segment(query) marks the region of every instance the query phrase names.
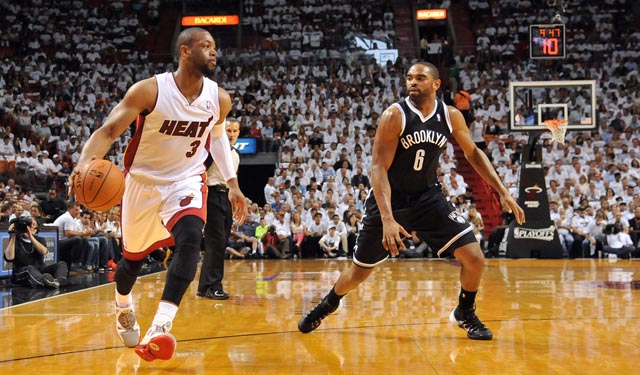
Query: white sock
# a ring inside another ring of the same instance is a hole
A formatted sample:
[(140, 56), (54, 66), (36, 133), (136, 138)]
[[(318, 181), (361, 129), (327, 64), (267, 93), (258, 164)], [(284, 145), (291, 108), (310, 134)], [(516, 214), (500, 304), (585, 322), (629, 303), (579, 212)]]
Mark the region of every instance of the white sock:
[(133, 304), (132, 293), (130, 293), (126, 295), (122, 295), (118, 293), (117, 288), (116, 289), (115, 295), (116, 301), (116, 305), (119, 307), (127, 307), (132, 305)]
[(152, 325), (162, 325), (169, 322), (167, 329), (171, 329), (172, 323), (178, 310), (178, 306), (174, 304), (169, 302), (161, 301), (158, 306), (156, 314), (153, 320)]

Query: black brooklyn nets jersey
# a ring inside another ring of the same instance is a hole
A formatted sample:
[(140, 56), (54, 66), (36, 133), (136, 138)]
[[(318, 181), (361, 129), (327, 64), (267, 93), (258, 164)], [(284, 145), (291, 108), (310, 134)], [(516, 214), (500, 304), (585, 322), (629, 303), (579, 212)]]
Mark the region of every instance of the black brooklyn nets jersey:
[(436, 99), (436, 105), (433, 112), (425, 117), (410, 101), (408, 97), (393, 104), (402, 110), (403, 116), (403, 130), (400, 136), (393, 161), (388, 171), (388, 176), (392, 192), (392, 195), (405, 194), (415, 195), (426, 191), (438, 183), (436, 172), (439, 162), (439, 156), (446, 147), (452, 129), (447, 106), (442, 100)]

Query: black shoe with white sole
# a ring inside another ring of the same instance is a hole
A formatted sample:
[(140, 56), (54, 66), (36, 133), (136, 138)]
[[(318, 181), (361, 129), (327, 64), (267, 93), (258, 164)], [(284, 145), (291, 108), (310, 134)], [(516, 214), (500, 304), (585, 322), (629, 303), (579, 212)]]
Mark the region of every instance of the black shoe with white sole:
[(481, 322), (475, 313), (475, 307), (464, 310), (458, 307), (452, 311), (450, 315), (450, 321), (456, 323), (461, 328), (466, 329), (468, 338), (476, 340), (492, 340), (493, 336), (492, 331)]

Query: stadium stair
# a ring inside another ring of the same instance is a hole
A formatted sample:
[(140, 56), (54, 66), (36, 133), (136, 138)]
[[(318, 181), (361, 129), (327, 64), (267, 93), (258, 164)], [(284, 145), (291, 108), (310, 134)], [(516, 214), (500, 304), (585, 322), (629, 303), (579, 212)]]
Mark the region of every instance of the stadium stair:
[(469, 8), (468, 10), (467, 1), (456, 0), (458, 1), (452, 1), (449, 11), (449, 16), (452, 20), (453, 24), (453, 28), (455, 35), (455, 43), (457, 51), (463, 50), (467, 53), (473, 53), (475, 50), (475, 41), (474, 34), (470, 26)]
[(160, 8), (158, 25), (153, 32), (149, 32), (149, 45), (151, 46), (149, 54), (153, 62), (158, 63), (168, 63), (172, 61), (172, 55), (166, 51), (172, 51), (172, 47), (174, 40), (174, 33), (180, 31), (176, 27), (178, 26), (181, 15), (181, 2), (170, 1), (161, 4)]
[(465, 158), (462, 150), (453, 137), (451, 141), (454, 147), (454, 155), (457, 162), (457, 172), (462, 175), (472, 193), (473, 200), (476, 205), (478, 211), (482, 216), (485, 229), (485, 240), (496, 226), (500, 225), (502, 221), (502, 211), (498, 194), (482, 179)]
[(412, 0), (393, 0), (392, 5), (394, 16), (394, 25), (396, 36), (396, 46), (399, 56), (411, 59), (417, 57), (417, 46), (418, 46), (415, 35), (414, 15), (412, 13)]

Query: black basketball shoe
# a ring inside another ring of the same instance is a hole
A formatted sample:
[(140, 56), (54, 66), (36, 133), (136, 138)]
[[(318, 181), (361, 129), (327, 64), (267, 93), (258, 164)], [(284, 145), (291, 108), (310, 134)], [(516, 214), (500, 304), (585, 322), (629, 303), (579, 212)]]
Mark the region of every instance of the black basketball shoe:
[(308, 333), (318, 328), (321, 323), (321, 321), (329, 315), (337, 311), (341, 305), (341, 302), (335, 305), (331, 305), (327, 300), (326, 295), (314, 308), (309, 311), (299, 320), (298, 324), (298, 328), (300, 332), (304, 333)]
[(475, 314), (475, 307), (465, 310), (458, 307), (452, 311), (450, 315), (450, 321), (458, 324), (459, 327), (464, 329), (467, 331), (467, 335), (470, 339), (479, 340), (492, 340), (493, 336), (491, 330), (484, 325)]

